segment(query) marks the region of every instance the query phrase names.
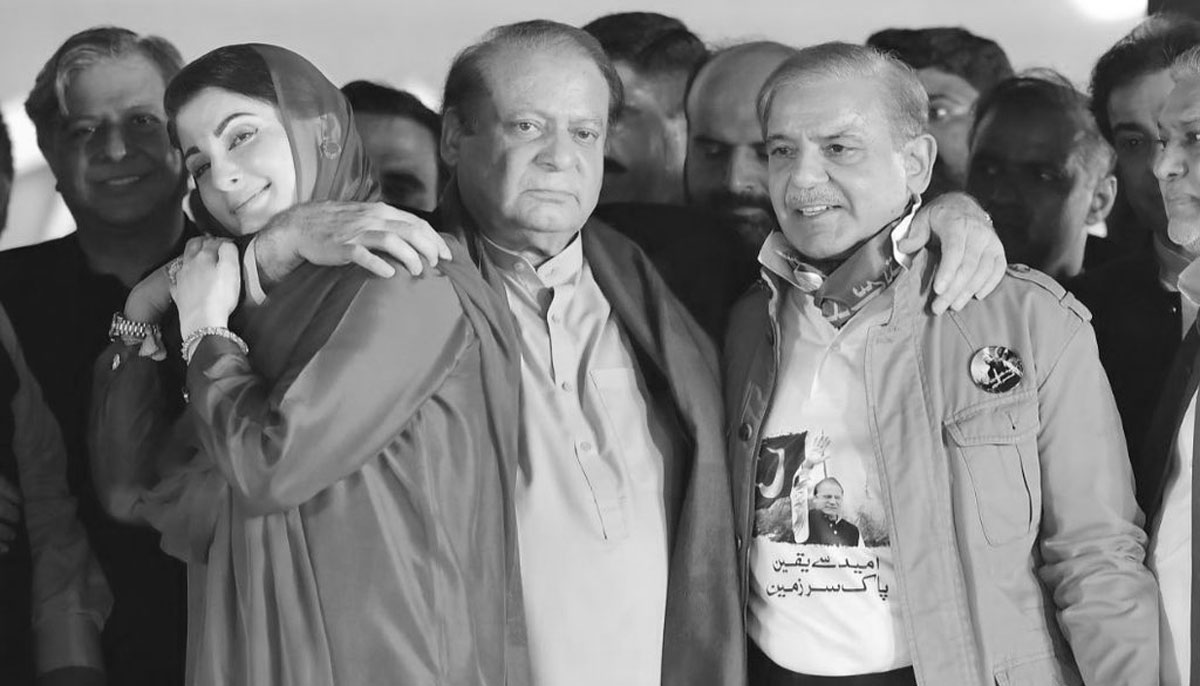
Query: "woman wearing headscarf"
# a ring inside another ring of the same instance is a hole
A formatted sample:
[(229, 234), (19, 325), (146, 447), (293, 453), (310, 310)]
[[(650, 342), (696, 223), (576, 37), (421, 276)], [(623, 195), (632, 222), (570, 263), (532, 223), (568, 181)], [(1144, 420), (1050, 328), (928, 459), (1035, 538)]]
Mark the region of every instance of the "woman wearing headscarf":
[(250, 236), (275, 214), (297, 203), (318, 200), (364, 201), (379, 195), (346, 103), (336, 88), (302, 57), (272, 45), (239, 45), (217, 49), (184, 68), (167, 87), (166, 106), (173, 135), (197, 188), (193, 210), (209, 237), (194, 239), (170, 270), (190, 399), (178, 420), (153, 368), (154, 332), (132, 331), (98, 361), (92, 437), (96, 471), (105, 471), (110, 511), (158, 527), (166, 550), (189, 562), (190, 599), (188, 681), (192, 684), (519, 684), (527, 681), (511, 495), (516, 465), (519, 354), (503, 302), (486, 286), (458, 243), (450, 247), (463, 256), (413, 278), (402, 270), (392, 279), (373, 279), (362, 268), (302, 266), (277, 285), (265, 303), (238, 309), (242, 270), (234, 243), (215, 236)]

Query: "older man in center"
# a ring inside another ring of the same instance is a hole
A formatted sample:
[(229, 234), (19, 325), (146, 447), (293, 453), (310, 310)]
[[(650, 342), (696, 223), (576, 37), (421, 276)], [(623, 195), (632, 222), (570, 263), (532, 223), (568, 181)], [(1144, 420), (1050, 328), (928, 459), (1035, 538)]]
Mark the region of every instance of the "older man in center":
[[(621, 80), (597, 41), (579, 29), (548, 21), (531, 21), (499, 27), (457, 56), (445, 85), (441, 155), (454, 172), (431, 223), (462, 238), (488, 282), (507, 298), (522, 344), (521, 459), (515, 501), (523, 591), (533, 680), (538, 685), (738, 685), (746, 676), (729, 479), (723, 444), (719, 376), (713, 345), (637, 246), (591, 216), (599, 198), (608, 125), (622, 100)], [(996, 261), (991, 231), (959, 216), (949, 217), (947, 231), (973, 245), (962, 252), (978, 259), (946, 260), (947, 276), (984, 266), (983, 278), (956, 279), (973, 292), (989, 282), (987, 269)], [(301, 259), (283, 244), (258, 245), (258, 257), (267, 290)]]
[[(541, 20), (498, 27), (456, 56), (446, 80), (440, 154), (453, 172), (431, 224), (463, 241), (488, 283), (506, 298), (521, 344), (520, 453), (515, 505), (531, 682), (540, 686), (678, 685), (737, 686), (745, 681), (744, 633), (737, 591), (732, 506), (723, 444), (718, 365), (713, 344), (634, 243), (590, 217), (600, 195), (607, 126), (622, 101), (622, 81), (596, 40), (578, 28)], [(247, 292), (258, 302), (306, 258), (288, 239), (254, 242), (258, 269), (247, 269)], [(524, 654), (510, 653), (516, 675), (522, 671)]]
[[(991, 297), (962, 311), (933, 316), (929, 253), (899, 250), (936, 159), (936, 142), (927, 131), (928, 97), (910, 68), (870, 48), (833, 42), (801, 50), (773, 72), (757, 99), (766, 145), (769, 193), (781, 230), (769, 235), (759, 255), (764, 281), (741, 301), (732, 315), (726, 351), (726, 393), (737, 530), (749, 542), (741, 552), (752, 683), (899, 686), (1022, 684), (1153, 684), (1158, 678), (1157, 614), (1154, 580), (1143, 564), (1146, 543), (1114, 402), (1098, 360), (1087, 312), (1046, 275), (1014, 266)], [(780, 474), (806, 471), (812, 480), (835, 478), (844, 489), (838, 516), (857, 527), (862, 539), (858, 548), (818, 540), (790, 541), (775, 532), (806, 513), (807, 501), (780, 487)]]
[(516, 321), (522, 345), (521, 469), (516, 494), (521, 566), (534, 682), (538, 684), (737, 684), (743, 679), (744, 650), (736, 588), (730, 494), (720, 432), (719, 374), (712, 345), (635, 245), (589, 218), (600, 194), (607, 123), (622, 100), (620, 78), (596, 42), (580, 30), (549, 22), (535, 21), (501, 27), (459, 54), (445, 84), (442, 156), (454, 172), (434, 225), (465, 237), (489, 283), (505, 294)]

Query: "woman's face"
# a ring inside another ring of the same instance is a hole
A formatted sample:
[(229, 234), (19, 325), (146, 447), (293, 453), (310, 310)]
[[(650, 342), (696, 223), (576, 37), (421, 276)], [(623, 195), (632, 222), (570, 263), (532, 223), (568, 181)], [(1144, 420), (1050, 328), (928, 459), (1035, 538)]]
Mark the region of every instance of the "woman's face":
[(192, 176), (205, 206), (215, 219), (232, 233), (243, 235), (258, 232), (275, 214), (297, 203), (296, 172), (287, 134), (276, 107), (270, 103), (211, 86), (200, 91), (178, 111), (174, 123), (188, 173)]

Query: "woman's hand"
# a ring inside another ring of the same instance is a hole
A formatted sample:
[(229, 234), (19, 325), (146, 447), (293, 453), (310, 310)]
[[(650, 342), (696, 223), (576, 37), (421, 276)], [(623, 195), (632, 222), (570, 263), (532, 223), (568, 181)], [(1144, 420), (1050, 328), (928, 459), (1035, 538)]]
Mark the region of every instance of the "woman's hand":
[(186, 247), (179, 267), (175, 268), (175, 276), (170, 291), (179, 311), (181, 336), (185, 339), (193, 332), (207, 327), (227, 327), (229, 317), (238, 303), (241, 285), (240, 262), (236, 246), (228, 240), (214, 237), (198, 237), (190, 240)]

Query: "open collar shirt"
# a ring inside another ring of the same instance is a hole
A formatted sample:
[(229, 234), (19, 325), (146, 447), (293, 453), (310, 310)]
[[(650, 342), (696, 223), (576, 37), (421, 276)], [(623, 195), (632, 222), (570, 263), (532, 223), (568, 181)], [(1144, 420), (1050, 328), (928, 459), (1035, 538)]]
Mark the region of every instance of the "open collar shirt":
[[(1164, 488), (1162, 506), (1156, 521), (1150, 523), (1151, 537), (1147, 552), (1147, 565), (1155, 574), (1159, 583), (1161, 608), (1160, 629), (1163, 645), (1161, 665), (1161, 683), (1165, 686), (1181, 686), (1189, 683), (1191, 647), (1190, 640), (1192, 548), (1191, 514), (1192, 510), (1193, 429), (1196, 418), (1197, 397), (1194, 393), (1182, 418), (1170, 457), (1169, 474)], [(1195, 325), (1197, 308), (1200, 303), (1200, 260), (1179, 271), (1176, 285), (1181, 294), (1184, 328)]]
[(522, 354), (521, 461), (516, 500), (522, 574), (534, 682), (538, 684), (659, 684), (668, 568), (668, 540), (664, 499), (664, 462), (672, 444), (664, 418), (652, 402), (631, 345), (594, 278), (578, 236), (562, 252), (538, 266), (484, 237), (482, 255), (500, 274), (519, 334)]

